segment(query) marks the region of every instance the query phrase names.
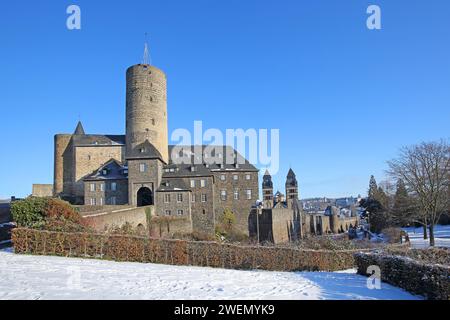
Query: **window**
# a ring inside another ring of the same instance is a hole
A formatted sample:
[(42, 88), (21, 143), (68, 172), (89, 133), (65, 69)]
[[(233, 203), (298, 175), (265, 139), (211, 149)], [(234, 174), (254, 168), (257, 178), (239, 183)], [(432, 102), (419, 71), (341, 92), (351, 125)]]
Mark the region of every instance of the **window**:
[(106, 184), (102, 183), (100, 185), (100, 191), (105, 191), (105, 185)]
[(146, 149), (145, 148), (141, 148), (139, 149), (140, 153), (145, 153), (146, 151)]
[(203, 203), (207, 202), (207, 199), (206, 194), (202, 194), (201, 197), (201, 202), (203, 202)]
[(95, 183), (91, 183), (90, 186), (90, 190), (91, 192), (95, 192), (96, 187), (95, 189)]
[(124, 169), (123, 172), (124, 175), (128, 175), (128, 169)]
[(239, 191), (236, 189), (234, 192), (234, 200), (239, 200)]
[(144, 163), (140, 163), (139, 168), (140, 172), (143, 173), (141, 172), (146, 172), (147, 170), (147, 165)]
[(166, 216), (170, 216), (171, 214), (171, 210), (166, 210), (165, 213)]
[(108, 170), (107, 169), (103, 169), (102, 171), (102, 175), (106, 176), (108, 174)]
[(201, 182), (201, 187), (204, 188), (206, 187), (206, 180), (202, 179)]
[(183, 194), (179, 193), (177, 195), (177, 202), (182, 202), (183, 200)]
[(117, 183), (116, 182), (112, 182), (111, 185), (111, 191), (116, 191), (117, 189)]
[(102, 207), (104, 204), (104, 202), (103, 197), (100, 197), (99, 201), (100, 199), (99, 203)]
[(164, 197), (164, 202), (166, 203), (170, 203), (170, 194), (165, 194)]
[(220, 174), (220, 180), (222, 181), (226, 181), (226, 175), (222, 174), (221, 176)]
[(227, 199), (227, 194), (226, 190), (222, 190), (221, 193), (221, 199), (222, 201), (226, 201)]
[(252, 198), (252, 190), (246, 190), (247, 200), (251, 200)]
[(251, 180), (251, 175), (250, 174), (246, 174), (245, 178), (246, 176), (246, 180)]
[(95, 206), (96, 204), (96, 198), (91, 198), (90, 201), (90, 205)]
[(239, 177), (238, 175), (233, 175), (233, 179), (234, 181), (238, 181)]
[(191, 188), (195, 188), (196, 182), (195, 184), (195, 180), (190, 180), (190, 184)]
[(110, 204), (112, 205), (116, 205), (116, 201), (117, 203), (116, 198), (115, 196), (114, 196), (110, 198)]
[(179, 215), (183, 215), (183, 210), (178, 210), (177, 213)]
[(193, 203), (197, 202), (196, 201), (196, 195), (194, 194), (192, 194), (191, 201)]

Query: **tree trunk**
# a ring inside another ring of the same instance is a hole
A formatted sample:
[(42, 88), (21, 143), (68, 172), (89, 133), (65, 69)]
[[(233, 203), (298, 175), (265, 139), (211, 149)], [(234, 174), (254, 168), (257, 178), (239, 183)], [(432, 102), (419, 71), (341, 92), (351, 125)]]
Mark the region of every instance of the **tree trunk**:
[(430, 224), (429, 228), (430, 242), (430, 246), (434, 247), (435, 246), (434, 231), (434, 225), (432, 224)]
[(427, 231), (427, 227), (425, 223), (423, 226), (423, 236), (424, 240), (427, 240), (428, 238)]

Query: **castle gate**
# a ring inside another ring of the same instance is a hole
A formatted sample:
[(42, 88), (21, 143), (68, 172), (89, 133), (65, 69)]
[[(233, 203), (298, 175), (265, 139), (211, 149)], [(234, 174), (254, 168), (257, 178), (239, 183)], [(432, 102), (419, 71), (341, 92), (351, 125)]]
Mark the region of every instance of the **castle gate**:
[(145, 187), (142, 187), (138, 190), (137, 195), (137, 206), (140, 207), (145, 206), (154, 205), (154, 200), (153, 193), (149, 188)]

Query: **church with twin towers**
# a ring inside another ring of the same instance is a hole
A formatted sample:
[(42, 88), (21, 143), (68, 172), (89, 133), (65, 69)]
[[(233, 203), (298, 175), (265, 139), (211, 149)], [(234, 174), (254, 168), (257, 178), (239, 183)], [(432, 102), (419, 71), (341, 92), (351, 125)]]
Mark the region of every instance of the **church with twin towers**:
[[(155, 215), (162, 216), (184, 217), (192, 221), (192, 229), (211, 234), (227, 208), (236, 215), (236, 224), (242, 232), (248, 233), (248, 221), (250, 211), (259, 198), (258, 169), (233, 148), (229, 146), (213, 147), (214, 162), (205, 161), (205, 146), (179, 146), (169, 145), (168, 140), (167, 80), (165, 72), (146, 62), (128, 67), (126, 73), (126, 93), (125, 114), (126, 130), (125, 135), (88, 133), (79, 121), (73, 134), (56, 134), (54, 138), (54, 172), (53, 195), (68, 201), (75, 205), (97, 208), (122, 206), (135, 207), (152, 206)], [(290, 200), (298, 200), (298, 189), (295, 181), (295, 193), (290, 187), (285, 202), (288, 207)], [(273, 193), (271, 200), (267, 201), (269, 194), (264, 194), (265, 206), (274, 206)], [(180, 164), (177, 158), (191, 159)]]

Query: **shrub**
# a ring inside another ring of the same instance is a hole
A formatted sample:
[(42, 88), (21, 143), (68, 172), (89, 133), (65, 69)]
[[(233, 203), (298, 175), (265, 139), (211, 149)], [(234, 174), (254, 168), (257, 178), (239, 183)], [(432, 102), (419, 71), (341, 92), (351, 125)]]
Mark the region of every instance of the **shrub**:
[(392, 244), (401, 242), (402, 230), (399, 228), (391, 227), (382, 230), (382, 233), (387, 241), (387, 242)]
[(23, 200), (16, 201), (11, 204), (11, 212), (15, 221), (19, 227), (30, 227), (32, 228), (41, 225), (45, 224), (45, 210), (48, 200), (47, 198), (29, 197)]
[(34, 197), (29, 197), (25, 199), (11, 203), (11, 210), (14, 220), (19, 227), (24, 227), (57, 231), (64, 231), (68, 232), (73, 231), (85, 231), (87, 226), (82, 223), (82, 219), (79, 213), (68, 203), (59, 199)]
[(45, 210), (45, 214), (47, 218), (54, 219), (64, 219), (76, 223), (81, 223), (81, 216), (69, 203), (59, 199), (48, 199), (47, 204)]

